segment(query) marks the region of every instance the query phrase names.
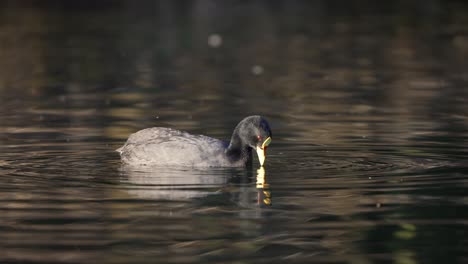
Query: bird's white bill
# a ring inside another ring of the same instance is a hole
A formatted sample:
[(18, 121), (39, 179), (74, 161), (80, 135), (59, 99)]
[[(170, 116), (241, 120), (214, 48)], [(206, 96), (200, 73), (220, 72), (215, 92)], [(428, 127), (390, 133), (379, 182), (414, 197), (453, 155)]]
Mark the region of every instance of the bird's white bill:
[(265, 140), (262, 145), (262, 148), (266, 147), (270, 144), (272, 140), (271, 137), (269, 137), (266, 139)]
[(263, 165), (265, 161), (265, 148), (262, 148), (258, 146), (257, 145), (256, 150), (258, 157), (260, 165), (263, 166)]

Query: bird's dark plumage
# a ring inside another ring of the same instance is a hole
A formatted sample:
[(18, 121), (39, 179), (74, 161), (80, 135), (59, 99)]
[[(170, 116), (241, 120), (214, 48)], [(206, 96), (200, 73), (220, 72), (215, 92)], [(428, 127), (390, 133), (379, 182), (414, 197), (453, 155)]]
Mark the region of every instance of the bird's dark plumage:
[(260, 162), (263, 163), (260, 156), (264, 154), (266, 147), (271, 140), (272, 134), (268, 123), (262, 116), (249, 116), (242, 120), (235, 128), (229, 144), (227, 144), (220, 140), (201, 135), (194, 135), (181, 131), (169, 128), (158, 127), (143, 129), (131, 135), (123, 146), (117, 150), (120, 154), (123, 163), (130, 165), (142, 166), (145, 165), (168, 166), (172, 165), (177, 166), (214, 167), (237, 167), (244, 166), (251, 158), (252, 149), (256, 150), (259, 155)]

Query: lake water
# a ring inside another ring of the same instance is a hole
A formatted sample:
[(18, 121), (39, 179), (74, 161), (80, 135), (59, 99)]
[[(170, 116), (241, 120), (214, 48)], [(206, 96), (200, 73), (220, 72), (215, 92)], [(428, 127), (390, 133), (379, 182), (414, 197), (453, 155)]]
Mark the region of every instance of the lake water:
[[(6, 1), (0, 4), (0, 262), (5, 263), (303, 263), (468, 263), (468, 6), (461, 1), (416, 1), (393, 3), (316, 1), (312, 2), (286, 1), (281, 2), (211, 1), (114, 2)], [(238, 169), (210, 169), (170, 168), (130, 170), (122, 167), (116, 149), (122, 145), (130, 133), (151, 126), (170, 127), (228, 140), (235, 126), (244, 116), (260, 113), (269, 120), (273, 133), (264, 171), (259, 169), (255, 159), (253, 167)]]

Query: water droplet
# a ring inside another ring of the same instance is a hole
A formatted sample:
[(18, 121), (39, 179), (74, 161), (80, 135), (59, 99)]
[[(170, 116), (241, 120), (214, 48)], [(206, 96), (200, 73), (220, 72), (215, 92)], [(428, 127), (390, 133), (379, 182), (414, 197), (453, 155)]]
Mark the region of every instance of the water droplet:
[(263, 67), (259, 65), (254, 65), (252, 68), (252, 73), (255, 75), (261, 75), (264, 71)]
[(208, 38), (208, 45), (213, 48), (217, 48), (221, 46), (222, 44), (222, 39), (221, 35), (217, 34), (211, 34)]

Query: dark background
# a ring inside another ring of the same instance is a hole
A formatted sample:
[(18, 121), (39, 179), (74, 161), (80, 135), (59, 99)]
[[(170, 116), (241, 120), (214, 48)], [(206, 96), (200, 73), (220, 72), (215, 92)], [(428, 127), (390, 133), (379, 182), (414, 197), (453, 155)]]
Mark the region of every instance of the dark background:
[[(464, 1), (429, 1), (0, 1), (0, 238), (0, 261), (10, 263), (153, 263), (159, 260), (170, 262), (245, 262), (398, 263), (467, 263), (468, 169), (468, 4)], [(272, 205), (266, 208), (257, 202), (264, 189), (256, 187), (256, 169), (199, 171), (194, 169), (168, 169), (148, 172), (122, 171), (115, 149), (121, 146), (130, 133), (149, 126), (167, 126), (228, 140), (237, 121), (250, 114), (262, 114), (269, 120), (273, 131), (273, 141), (269, 150), (265, 175), (272, 193)]]

